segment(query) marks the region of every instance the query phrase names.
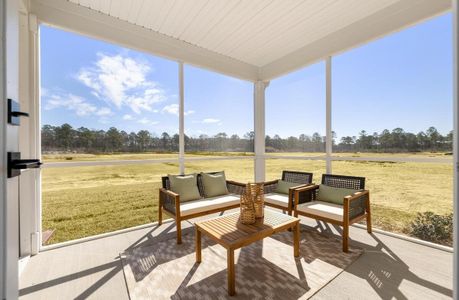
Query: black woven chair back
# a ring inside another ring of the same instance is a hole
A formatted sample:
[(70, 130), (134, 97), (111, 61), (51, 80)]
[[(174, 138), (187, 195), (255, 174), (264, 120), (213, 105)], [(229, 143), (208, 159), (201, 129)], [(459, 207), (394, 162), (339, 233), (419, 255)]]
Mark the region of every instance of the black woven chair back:
[(345, 188), (350, 189), (361, 190), (365, 188), (365, 178), (363, 177), (347, 176), (341, 175), (323, 174), (322, 177), (322, 181), (321, 183), (328, 186), (339, 188)]
[(313, 173), (294, 171), (283, 171), (282, 174), (282, 180), (284, 181), (301, 184), (308, 184), (312, 183)]

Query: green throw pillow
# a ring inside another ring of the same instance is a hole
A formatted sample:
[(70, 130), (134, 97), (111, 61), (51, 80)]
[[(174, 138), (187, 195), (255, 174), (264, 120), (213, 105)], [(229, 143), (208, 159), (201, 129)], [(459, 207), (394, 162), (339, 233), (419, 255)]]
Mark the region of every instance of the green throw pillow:
[(224, 171), (212, 174), (206, 173), (201, 173), (201, 178), (205, 197), (214, 197), (228, 194), (228, 191), (226, 183), (226, 179)]
[(277, 186), (275, 191), (276, 193), (287, 194), (289, 193), (289, 188), (301, 185), (302, 184), (296, 183), (294, 183), (281, 180), (278, 180)]
[(322, 201), (327, 202), (343, 205), (344, 199), (344, 197), (351, 195), (359, 190), (340, 188), (336, 188), (321, 184), (319, 187), (319, 190), (317, 198), (318, 201)]
[(197, 174), (191, 174), (189, 175), (168, 175), (170, 182), (170, 189), (175, 193), (179, 194), (181, 202), (189, 201), (199, 199), (201, 198), (197, 184)]

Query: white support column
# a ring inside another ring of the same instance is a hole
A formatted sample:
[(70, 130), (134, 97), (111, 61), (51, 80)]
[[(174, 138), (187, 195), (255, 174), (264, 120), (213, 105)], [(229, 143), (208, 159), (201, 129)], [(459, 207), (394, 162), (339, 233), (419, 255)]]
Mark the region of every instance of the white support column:
[(255, 162), (254, 162), (255, 180), (257, 182), (261, 182), (265, 181), (265, 90), (269, 83), (264, 81), (256, 81), (254, 84), (254, 128), (255, 136), (254, 140)]
[(327, 56), (326, 63), (326, 139), (325, 143), (326, 151), (326, 173), (332, 173), (332, 163), (331, 159), (332, 151), (332, 139), (333, 141), (332, 132), (332, 58)]
[(459, 0), (453, 0), (453, 118), (454, 122), (453, 129), (454, 134), (453, 137), (454, 168), (453, 181), (454, 179), (453, 190), (453, 216), (454, 220), (453, 223), (454, 229), (453, 246), (454, 250), (453, 259), (453, 299), (459, 300), (459, 280), (458, 276), (459, 268), (459, 259), (458, 255), (459, 247), (459, 200), (459, 138), (459, 93), (458, 89), (459, 73), (459, 36), (458, 38), (459, 30)]
[(184, 156), (185, 158), (185, 147), (184, 116), (184, 66), (183, 62), (179, 62), (179, 168), (180, 174), (185, 174)]

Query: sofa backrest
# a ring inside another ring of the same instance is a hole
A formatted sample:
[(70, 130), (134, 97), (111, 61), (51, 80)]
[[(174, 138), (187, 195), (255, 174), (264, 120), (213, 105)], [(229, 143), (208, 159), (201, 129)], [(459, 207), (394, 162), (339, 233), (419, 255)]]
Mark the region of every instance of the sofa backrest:
[[(198, 173), (197, 175), (197, 179), (198, 189), (201, 196), (204, 197), (204, 191), (202, 182), (202, 178), (201, 174)], [(162, 187), (168, 190), (170, 190), (170, 181), (168, 176), (163, 176), (162, 179)], [(207, 172), (205, 173), (212, 174), (216, 174), (220, 172)], [(190, 174), (186, 174), (182, 176), (185, 176)]]
[(324, 174), (322, 176), (322, 181), (321, 183), (325, 185), (337, 188), (344, 188), (357, 190), (361, 190), (365, 189), (365, 177), (360, 177), (340, 175)]

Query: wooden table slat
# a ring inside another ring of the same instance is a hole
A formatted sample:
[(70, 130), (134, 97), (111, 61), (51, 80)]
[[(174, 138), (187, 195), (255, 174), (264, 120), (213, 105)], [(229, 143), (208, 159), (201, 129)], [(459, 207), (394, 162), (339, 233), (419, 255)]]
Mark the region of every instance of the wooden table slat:
[(292, 225), (300, 220), (297, 218), (287, 215), (272, 211), (268, 209), (265, 209), (265, 215), (263, 219), (257, 219), (256, 223), (250, 225), (242, 224), (239, 220), (239, 213), (229, 214), (205, 221), (197, 222), (196, 225), (198, 227), (208, 235), (212, 236), (215, 239), (220, 240), (229, 246), (239, 244), (245, 240), (252, 238), (256, 238), (270, 235), (277, 231), (280, 228), (294, 226)]

